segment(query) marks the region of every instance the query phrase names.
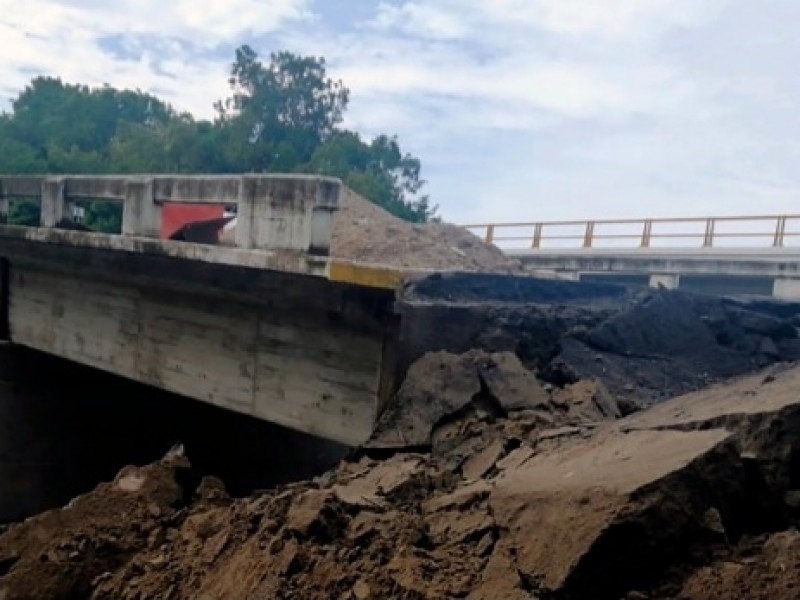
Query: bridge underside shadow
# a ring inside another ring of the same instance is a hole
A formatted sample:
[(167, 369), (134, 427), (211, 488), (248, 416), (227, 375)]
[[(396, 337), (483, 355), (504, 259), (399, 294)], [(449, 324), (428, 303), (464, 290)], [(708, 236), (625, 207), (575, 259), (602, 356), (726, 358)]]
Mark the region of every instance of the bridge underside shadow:
[(15, 521), (45, 509), (66, 504), (73, 496), (91, 490), (98, 482), (111, 479), (120, 468), (128, 464), (143, 464), (160, 458), (177, 440), (183, 443), (196, 475), (221, 476), (232, 493), (239, 495), (292, 480), (308, 478), (329, 468), (348, 451), (348, 447), (180, 396), (66, 360), (24, 348), (6, 345), (0, 347), (0, 522)]

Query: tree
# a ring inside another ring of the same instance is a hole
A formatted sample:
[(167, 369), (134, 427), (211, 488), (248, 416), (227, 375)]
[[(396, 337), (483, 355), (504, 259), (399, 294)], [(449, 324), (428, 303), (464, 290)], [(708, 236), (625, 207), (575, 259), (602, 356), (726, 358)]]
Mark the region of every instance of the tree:
[(368, 145), (356, 133), (348, 131), (337, 131), (324, 143), (316, 149), (307, 167), (309, 171), (341, 178), (352, 189), (397, 216), (410, 221), (424, 222), (435, 216), (436, 208), (430, 205), (428, 196), (416, 196), (425, 183), (420, 178), (420, 161), (409, 154), (403, 154), (396, 139), (384, 135), (376, 138)]
[[(0, 173), (113, 173), (158, 172), (162, 173), (313, 172), (339, 177), (356, 191), (400, 217), (423, 222), (436, 214), (425, 195), (421, 195), (420, 160), (402, 152), (396, 138), (382, 135), (369, 142), (340, 126), (349, 100), (349, 91), (341, 82), (328, 77), (324, 58), (305, 57), (286, 52), (271, 54), (268, 63), (262, 63), (253, 49), (245, 45), (237, 50), (230, 77), (231, 96), (215, 103), (216, 117), (213, 121), (199, 121), (149, 94), (139, 91), (66, 84), (57, 78), (35, 77), (12, 103), (12, 113), (0, 115)], [(117, 204), (86, 201), (85, 225), (105, 231), (118, 230), (122, 212)], [(9, 211), (20, 222), (35, 222), (38, 206), (22, 202)]]
[(220, 122), (227, 125), (238, 140), (237, 149), (245, 163), (254, 171), (276, 170), (275, 166), (294, 166), (307, 162), (315, 149), (334, 129), (341, 121), (349, 99), (349, 91), (341, 82), (327, 78), (324, 58), (301, 57), (288, 52), (273, 53), (267, 66), (258, 60), (258, 56), (249, 46), (245, 45), (236, 50), (236, 59), (231, 68), (230, 84), (233, 95), (215, 105)]

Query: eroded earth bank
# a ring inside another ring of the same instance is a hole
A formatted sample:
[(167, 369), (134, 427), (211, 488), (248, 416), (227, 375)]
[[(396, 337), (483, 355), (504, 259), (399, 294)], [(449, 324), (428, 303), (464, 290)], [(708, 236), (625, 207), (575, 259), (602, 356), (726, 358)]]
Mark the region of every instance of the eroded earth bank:
[(2, 528), (0, 535), (0, 596), (3, 600), (192, 598), (491, 599), (797, 598), (800, 593), (800, 378), (797, 305), (713, 299), (672, 292), (631, 292), (618, 288), (558, 283), (503, 284), (503, 280), (438, 276), (411, 285), (402, 312), (413, 315), (400, 361), (410, 365), (372, 440), (317, 477), (233, 498), (222, 481), (191, 464), (191, 452), (172, 451), (151, 464), (124, 467), (114, 478), (63, 506)]

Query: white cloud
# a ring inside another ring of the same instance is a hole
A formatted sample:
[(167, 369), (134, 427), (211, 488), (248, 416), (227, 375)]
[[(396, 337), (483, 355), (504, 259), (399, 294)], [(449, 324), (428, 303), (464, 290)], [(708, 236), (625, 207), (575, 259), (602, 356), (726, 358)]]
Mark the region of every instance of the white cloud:
[[(213, 101), (225, 92), (227, 61), (208, 58), (202, 51), (223, 43), (235, 44), (247, 33), (261, 34), (273, 31), (288, 21), (308, 19), (310, 15), (306, 0), (206, 0), (202, 3), (185, 0), (166, 2), (155, 0), (125, 0), (113, 2), (75, 2), (52, 0), (28, 0), (18, 1), (0, 0), (0, 64), (9, 65), (3, 72), (3, 91), (9, 96), (15, 95), (35, 74), (58, 76), (66, 81), (94, 85), (108, 84), (116, 86), (158, 91), (181, 108), (203, 116), (211, 115)], [(134, 56), (127, 58), (114, 56), (100, 45), (109, 37)]]
[(630, 37), (644, 30), (661, 29), (676, 26), (693, 26), (713, 15), (716, 8), (712, 2), (700, 0), (498, 0), (490, 2), (476, 3), (486, 19), (496, 23), (530, 26), (559, 33), (578, 35), (600, 35), (606, 37)]
[[(800, 17), (800, 6), (794, 0), (748, 3), (721, 0), (396, 0), (358, 6), (359, 21), (349, 18), (355, 0), (211, 0), (207, 2), (139, 0), (0, 0), (0, 88), (8, 96), (16, 94), (35, 73), (59, 75), (70, 81), (151, 89), (183, 108), (208, 117), (212, 102), (225, 94), (230, 48), (248, 41), (264, 55), (276, 49), (326, 56), (331, 74), (353, 90), (346, 124), (366, 134), (397, 133), (404, 149), (420, 156), (431, 195), (454, 220), (565, 218), (718, 212), (793, 211), (800, 189), (797, 173), (800, 89), (791, 59), (800, 49), (793, 26)], [(126, 56), (115, 56), (101, 40), (112, 36)]]
[(463, 19), (455, 12), (446, 10), (429, 3), (409, 2), (399, 6), (382, 2), (378, 5), (376, 17), (370, 24), (374, 28), (391, 33), (400, 31), (407, 34), (438, 39), (455, 39), (464, 37), (469, 30)]

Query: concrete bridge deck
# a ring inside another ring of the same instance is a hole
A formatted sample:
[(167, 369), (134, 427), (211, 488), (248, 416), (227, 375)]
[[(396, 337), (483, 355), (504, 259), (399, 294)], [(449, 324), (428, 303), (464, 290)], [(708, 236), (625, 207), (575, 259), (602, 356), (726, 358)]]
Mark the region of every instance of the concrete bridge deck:
[[(357, 445), (369, 436), (392, 375), (384, 369), (383, 353), (396, 321), (391, 309), (398, 274), (333, 262), (328, 257), (333, 212), (337, 210), (340, 182), (319, 176), (247, 176), (0, 177), (4, 209), (11, 198), (32, 198), (41, 203), (41, 227), (0, 226), (0, 268), (2, 284), (0, 329), (11, 342), (82, 363), (180, 394), (340, 442)], [(236, 206), (238, 221), (235, 248), (158, 239), (162, 207), (171, 202), (222, 202)], [(85, 198), (114, 200), (123, 203), (122, 236), (69, 229), (72, 203)]]
[(542, 222), (536, 223), (506, 223), (466, 226), (489, 242), (498, 244), (506, 253), (519, 259), (532, 275), (547, 278), (637, 283), (715, 293), (748, 293), (796, 300), (800, 297), (800, 215), (749, 216)]

